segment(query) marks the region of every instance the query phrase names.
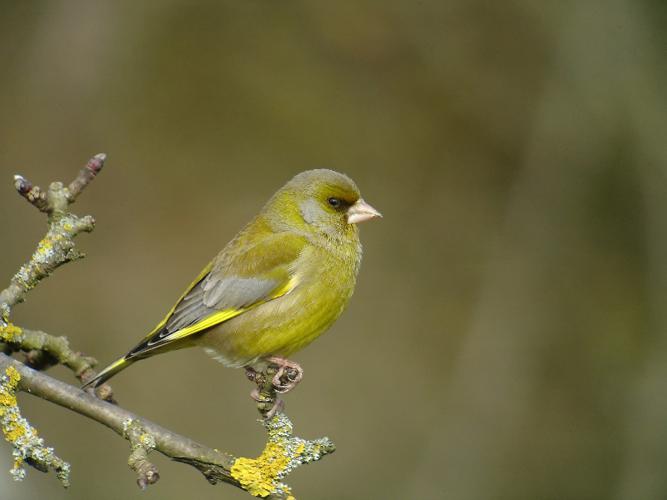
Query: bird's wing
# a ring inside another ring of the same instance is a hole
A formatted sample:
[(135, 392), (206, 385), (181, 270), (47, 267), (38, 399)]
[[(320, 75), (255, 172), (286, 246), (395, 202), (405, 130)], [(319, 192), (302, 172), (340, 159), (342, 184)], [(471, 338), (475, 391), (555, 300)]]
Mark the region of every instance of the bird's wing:
[(292, 291), (298, 283), (292, 267), (305, 244), (305, 240), (290, 233), (278, 233), (264, 236), (250, 246), (241, 241), (235, 241), (203, 270), (165, 317), (148, 336), (125, 356), (126, 359), (141, 357), (169, 344), (186, 338), (229, 320), (263, 303), (280, 297)]

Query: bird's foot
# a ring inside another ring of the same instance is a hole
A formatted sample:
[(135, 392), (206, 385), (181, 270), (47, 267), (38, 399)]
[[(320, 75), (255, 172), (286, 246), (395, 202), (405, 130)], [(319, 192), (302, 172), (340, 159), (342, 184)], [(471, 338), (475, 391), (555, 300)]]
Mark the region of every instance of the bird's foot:
[(271, 364), (279, 368), (273, 377), (272, 382), (275, 391), (282, 394), (286, 393), (293, 389), (303, 379), (303, 370), (298, 363), (289, 360), (278, 356), (274, 356), (265, 359)]
[(254, 368), (250, 366), (246, 366), (245, 369), (245, 373), (247, 378), (252, 382), (257, 382), (257, 378), (259, 374)]
[(282, 411), (284, 407), (284, 402), (278, 398), (278, 394), (282, 394), (290, 391), (303, 379), (303, 369), (296, 363), (281, 357), (270, 357), (265, 359), (269, 366), (266, 371), (258, 371), (250, 366), (245, 367), (245, 373), (247, 378), (258, 386), (251, 391), (251, 398), (257, 402), (258, 409), (265, 419), (270, 419), (277, 413)]

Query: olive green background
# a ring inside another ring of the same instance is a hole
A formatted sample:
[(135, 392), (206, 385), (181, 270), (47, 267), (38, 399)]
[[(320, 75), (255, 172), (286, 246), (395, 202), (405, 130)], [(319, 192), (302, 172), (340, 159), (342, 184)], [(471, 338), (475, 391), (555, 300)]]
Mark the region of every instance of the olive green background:
[[(295, 1), (0, 1), (0, 279), (6, 284), (45, 230), (45, 218), (14, 193), (11, 176), (17, 172), (44, 186), (53, 180), (69, 181), (92, 154), (105, 151), (110, 157), (102, 173), (77, 201), (75, 212), (95, 215), (97, 229), (77, 240), (89, 257), (57, 271), (14, 310), (15, 323), (68, 336), (73, 346), (107, 363), (125, 352), (160, 319), (188, 282), (285, 181), (301, 170), (325, 166), (345, 172), (357, 181), (365, 198), (386, 216), (361, 227), (364, 259), (354, 300), (332, 330), (296, 357), (305, 369), (305, 381), (287, 397), (287, 410), (302, 437), (329, 435), (339, 450), (321, 463), (299, 469), (288, 479), (299, 499), (644, 499), (667, 498), (667, 138), (665, 2), (645, 0), (492, 2), (477, 0), (317, 2)], [(195, 470), (155, 456), (162, 480), (142, 494), (126, 464), (129, 446), (108, 430), (70, 412), (22, 394), (23, 412), (73, 468), (71, 489), (62, 491), (55, 477), (30, 470), (23, 484), (10, 481), (10, 447), (0, 443), (0, 496), (4, 499), (242, 499), (246, 495), (226, 485), (211, 487)], [(127, 408), (204, 443), (247, 456), (258, 454), (265, 439), (242, 372), (223, 368), (195, 349), (140, 362), (112, 381), (119, 400)], [(58, 367), (50, 373), (71, 383), (73, 376)]]

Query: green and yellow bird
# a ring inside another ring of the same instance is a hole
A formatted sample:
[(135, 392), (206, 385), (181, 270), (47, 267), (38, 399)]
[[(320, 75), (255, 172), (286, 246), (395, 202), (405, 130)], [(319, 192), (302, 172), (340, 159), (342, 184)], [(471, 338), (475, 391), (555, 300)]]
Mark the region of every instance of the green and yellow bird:
[(362, 199), (356, 184), (348, 177), (332, 170), (317, 169), (300, 173), (275, 193), (261, 211), (199, 274), (160, 323), (137, 345), (123, 357), (110, 365), (84, 386), (96, 387), (136, 361), (172, 350), (199, 345), (228, 367), (253, 369), (270, 363), (279, 367), (272, 383), (278, 392), (287, 392), (301, 380), (303, 371), (299, 365), (286, 358), (310, 343), (331, 326), (343, 311), (353, 292), (362, 255), (357, 224), (382, 215)]

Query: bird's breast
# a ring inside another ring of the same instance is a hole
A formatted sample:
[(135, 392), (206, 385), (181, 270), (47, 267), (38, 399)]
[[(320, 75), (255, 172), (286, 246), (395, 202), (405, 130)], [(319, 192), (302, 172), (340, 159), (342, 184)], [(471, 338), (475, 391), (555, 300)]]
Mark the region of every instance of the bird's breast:
[(353, 292), (361, 254), (360, 249), (352, 248), (347, 251), (332, 252), (327, 249), (313, 245), (306, 248), (295, 261), (291, 271), (296, 284), (290, 292), (276, 299), (264, 303), (206, 333), (202, 338), (202, 344), (215, 352), (220, 361), (229, 366), (242, 367), (270, 355), (288, 356), (306, 346), (330, 327), (344, 310)]

